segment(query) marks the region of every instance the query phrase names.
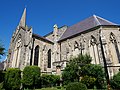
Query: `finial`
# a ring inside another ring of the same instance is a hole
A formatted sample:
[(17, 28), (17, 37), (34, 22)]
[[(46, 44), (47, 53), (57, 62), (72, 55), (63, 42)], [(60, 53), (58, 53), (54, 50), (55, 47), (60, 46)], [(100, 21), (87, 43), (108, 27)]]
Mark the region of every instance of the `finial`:
[(56, 24), (52, 27), (57, 28), (58, 28), (57, 24)]
[(94, 17), (97, 17), (95, 16), (97, 15), (93, 14)]

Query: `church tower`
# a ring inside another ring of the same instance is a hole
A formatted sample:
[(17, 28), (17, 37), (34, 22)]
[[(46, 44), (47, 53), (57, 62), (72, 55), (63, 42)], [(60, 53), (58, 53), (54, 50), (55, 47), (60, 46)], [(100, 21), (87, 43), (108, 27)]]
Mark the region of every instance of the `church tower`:
[(8, 65), (8, 67), (14, 67), (22, 69), (25, 68), (23, 67), (30, 64), (31, 45), (33, 44), (31, 44), (32, 32), (32, 28), (27, 26), (26, 23), (26, 8), (25, 8), (19, 23), (14, 33), (13, 34), (10, 45), (9, 50), (7, 61)]

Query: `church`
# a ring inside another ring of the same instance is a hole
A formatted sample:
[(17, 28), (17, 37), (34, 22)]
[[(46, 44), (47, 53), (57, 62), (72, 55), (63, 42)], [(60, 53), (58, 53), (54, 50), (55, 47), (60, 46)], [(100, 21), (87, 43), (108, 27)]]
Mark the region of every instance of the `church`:
[(106, 61), (107, 63), (109, 75), (112, 76), (117, 72), (119, 71), (120, 65), (120, 26), (107, 20), (95, 15), (92, 16), (71, 26), (67, 26), (65, 25), (61, 27), (58, 27), (56, 23), (53, 27), (53, 31), (44, 36), (41, 36), (34, 33), (32, 27), (28, 27), (26, 24), (26, 8), (25, 8), (22, 16), (18, 26), (16, 28), (12, 36), (8, 52), (8, 55), (6, 63), (6, 68), (11, 67), (15, 68), (19, 68), (23, 70), (25, 66), (32, 65), (36, 65), (40, 67), (42, 73), (55, 74), (60, 74), (62, 70), (66, 67), (66, 65), (71, 57), (76, 56), (79, 54), (87, 54), (91, 56), (92, 58), (92, 64), (99, 64), (104, 65), (101, 49), (99, 37), (101, 36), (102, 44)]

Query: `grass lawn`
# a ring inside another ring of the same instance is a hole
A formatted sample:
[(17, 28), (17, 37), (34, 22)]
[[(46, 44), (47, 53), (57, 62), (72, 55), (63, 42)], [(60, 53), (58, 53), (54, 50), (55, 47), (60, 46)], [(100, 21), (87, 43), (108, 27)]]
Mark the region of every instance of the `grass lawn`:
[(58, 89), (54, 87), (52, 88), (48, 88), (36, 89), (37, 90), (66, 90), (64, 88)]

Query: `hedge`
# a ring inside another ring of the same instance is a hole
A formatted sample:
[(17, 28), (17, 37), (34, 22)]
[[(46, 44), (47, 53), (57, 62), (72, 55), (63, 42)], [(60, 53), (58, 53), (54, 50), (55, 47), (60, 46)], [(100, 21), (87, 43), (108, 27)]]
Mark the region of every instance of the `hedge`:
[(35, 88), (39, 88), (40, 86), (40, 73), (41, 75), (40, 68), (37, 66), (26, 66), (23, 71), (23, 77), (22, 81), (23, 85), (23, 88), (29, 88), (30, 89)]
[(6, 90), (19, 90), (21, 85), (21, 73), (20, 69), (16, 68), (9, 68), (6, 72), (5, 76), (4, 87)]
[(41, 83), (42, 87), (50, 87), (59, 85), (60, 81), (60, 76), (58, 75), (53, 75), (43, 74), (41, 77)]
[(87, 90), (87, 88), (85, 84), (78, 82), (72, 82), (74, 83), (69, 83), (66, 88), (66, 90)]

